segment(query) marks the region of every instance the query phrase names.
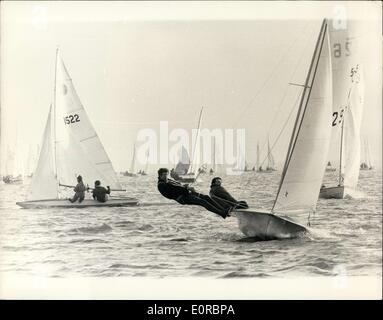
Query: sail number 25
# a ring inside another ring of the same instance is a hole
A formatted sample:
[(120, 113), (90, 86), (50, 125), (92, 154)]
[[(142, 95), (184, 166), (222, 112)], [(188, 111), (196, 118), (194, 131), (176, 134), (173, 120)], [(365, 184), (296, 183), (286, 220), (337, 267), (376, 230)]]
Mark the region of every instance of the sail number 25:
[(80, 122), (80, 119), (78, 114), (72, 114), (74, 115), (70, 115), (63, 118), (64, 119), (64, 123), (67, 125), (78, 122)]
[[(332, 126), (336, 126), (338, 124), (342, 123), (343, 118), (343, 114), (345, 110), (348, 107), (343, 108), (345, 109), (341, 109), (339, 113), (337, 112), (333, 112), (333, 117)], [(339, 120), (338, 118), (339, 115)]]

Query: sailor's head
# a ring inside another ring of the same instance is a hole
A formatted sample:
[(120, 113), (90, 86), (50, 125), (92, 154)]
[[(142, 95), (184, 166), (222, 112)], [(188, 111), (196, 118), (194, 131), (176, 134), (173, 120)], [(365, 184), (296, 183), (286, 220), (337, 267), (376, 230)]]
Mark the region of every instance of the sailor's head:
[(219, 177), (214, 177), (211, 182), (211, 186), (220, 186), (222, 182), (222, 179)]
[(166, 181), (168, 177), (169, 170), (166, 168), (160, 168), (158, 171), (158, 178), (162, 180), (165, 180)]
[(82, 176), (80, 175), (77, 176), (77, 181), (80, 182), (82, 182)]
[(96, 180), (94, 184), (95, 184), (96, 187), (101, 185), (101, 182), (98, 180)]

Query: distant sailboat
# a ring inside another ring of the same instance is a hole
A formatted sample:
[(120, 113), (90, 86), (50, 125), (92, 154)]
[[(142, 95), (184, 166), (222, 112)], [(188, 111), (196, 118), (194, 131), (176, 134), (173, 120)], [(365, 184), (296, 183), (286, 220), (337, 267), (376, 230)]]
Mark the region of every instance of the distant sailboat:
[(247, 168), (247, 164), (245, 160), (245, 150), (240, 146), (239, 146), (237, 154), (236, 161), (233, 168), (231, 170), (234, 172), (245, 172)]
[(360, 58), (358, 55), (358, 31), (356, 22), (347, 21), (347, 29), (340, 29), (330, 26), (330, 40), (332, 51), (333, 102), (333, 117), (332, 126), (333, 142), (339, 136), (338, 149), (339, 164), (338, 177), (336, 186), (322, 186), (319, 196), (321, 198), (332, 198), (341, 199), (347, 196), (351, 196), (356, 189), (358, 181), (360, 165), (360, 130), (364, 104), (364, 91), (363, 72)]
[(336, 168), (333, 167), (330, 161), (328, 161), (325, 171), (328, 172), (332, 172), (336, 171)]
[(266, 170), (267, 171), (271, 172), (272, 171), (276, 171), (275, 167), (275, 163), (274, 158), (272, 154), (270, 146), (269, 139), (268, 140), (268, 153), (267, 160), (268, 158)]
[(3, 182), (7, 184), (22, 184), (24, 181), (24, 167), (21, 161), (21, 156), (19, 150), (13, 151), (8, 145), (7, 152), (7, 159), (5, 165), (5, 174), (3, 177)]
[(213, 138), (213, 145), (212, 162), (212, 167), (209, 172), (211, 176), (212, 175), (215, 173), (216, 173), (217, 169), (216, 162), (216, 140), (214, 136)]
[[(327, 160), (326, 161), (331, 135), (331, 102), (332, 96), (331, 69), (327, 21), (325, 19), (322, 24), (304, 87), (284, 166), (280, 183), (274, 204), (270, 213), (248, 210), (236, 210), (232, 213), (237, 217), (240, 230), (247, 236), (265, 240), (292, 238), (299, 236), (307, 231), (303, 224), (315, 210)], [(278, 214), (294, 216), (294, 221), (290, 218), (274, 215)]]
[(148, 174), (149, 158), (149, 149), (146, 153), (146, 159), (144, 171), (143, 169), (140, 174), (142, 175), (146, 175)]
[(131, 177), (135, 177), (139, 176), (135, 173), (136, 157), (136, 144), (134, 144), (133, 147), (133, 153), (130, 167), (129, 171), (127, 171), (122, 175)]
[(373, 168), (372, 164), (371, 164), (369, 147), (368, 144), (367, 140), (365, 138), (363, 145), (363, 160), (361, 164), (360, 165), (360, 170), (372, 170)]
[(269, 137), (268, 139), (268, 146), (267, 161), (267, 165), (265, 169), (263, 169), (262, 165), (259, 164), (260, 154), (259, 142), (258, 144), (257, 142), (257, 157), (256, 164), (257, 172), (265, 173), (269, 173), (277, 170), (275, 168), (275, 163), (274, 158), (272, 154), (269, 142)]
[(50, 108), (44, 132), (42, 145), (36, 170), (32, 179), (30, 201), (16, 202), (19, 206), (27, 208), (74, 207), (103, 206), (126, 206), (137, 205), (137, 199), (125, 197), (121, 198), (110, 198), (107, 202), (103, 203), (90, 199), (86, 199), (80, 203), (78, 202), (72, 203), (62, 196), (63, 188), (73, 187), (77, 176), (81, 174), (85, 185), (93, 186), (95, 180), (100, 180), (103, 186), (110, 186), (112, 191), (123, 191), (115, 173), (111, 162), (74, 88), (72, 81), (57, 49), (56, 54), (55, 79), (53, 104)]
[(194, 183), (197, 179), (200, 174), (198, 166), (196, 159), (197, 151), (197, 147), (200, 136), (201, 125), (202, 121), (203, 108), (202, 106), (200, 113), (197, 128), (197, 132), (194, 146), (192, 156), (193, 154), (192, 161), (190, 161), (189, 156), (186, 149), (182, 146), (182, 151), (181, 158), (177, 165), (175, 169), (171, 171), (171, 177), (176, 180), (181, 182), (190, 183)]

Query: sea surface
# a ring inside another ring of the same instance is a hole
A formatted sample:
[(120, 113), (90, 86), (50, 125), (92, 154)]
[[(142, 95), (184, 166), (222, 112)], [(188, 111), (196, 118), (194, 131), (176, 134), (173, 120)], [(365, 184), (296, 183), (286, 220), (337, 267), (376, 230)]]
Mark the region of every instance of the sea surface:
[[(169, 277), (198, 277), (221, 278), (250, 277), (331, 276), (335, 275), (382, 276), (382, 174), (378, 170), (361, 171), (358, 188), (361, 192), (358, 199), (330, 200), (319, 199), (316, 214), (311, 217), (311, 234), (302, 238), (286, 240), (256, 241), (248, 238), (239, 230), (236, 217), (224, 219), (197, 206), (184, 206), (172, 203), (158, 194), (155, 175), (119, 178), (130, 195), (136, 197), (143, 203), (170, 203), (172, 205), (117, 208), (60, 209), (21, 209), (15, 203), (26, 199), (29, 193), (30, 180), (21, 185), (0, 184), (0, 272), (31, 276), (39, 275), (64, 278), (76, 276), (87, 277), (116, 277), (123, 276), (164, 278)], [(272, 173), (259, 173), (249, 172), (236, 176), (223, 176), (223, 185), (238, 199), (245, 200), (254, 208), (269, 211), (273, 203), (281, 173), (277, 171)], [(197, 190), (208, 193), (211, 176), (207, 174), (200, 177), (202, 181), (194, 185)], [(326, 181), (330, 181), (334, 173), (327, 173)]]

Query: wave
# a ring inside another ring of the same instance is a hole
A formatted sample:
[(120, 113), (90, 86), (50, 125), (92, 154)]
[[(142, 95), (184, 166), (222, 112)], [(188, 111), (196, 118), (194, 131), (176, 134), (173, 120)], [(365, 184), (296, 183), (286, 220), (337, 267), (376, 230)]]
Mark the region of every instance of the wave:
[(113, 229), (110, 226), (104, 223), (100, 226), (89, 227), (85, 227), (75, 228), (68, 231), (71, 233), (98, 233), (109, 232)]
[(108, 243), (108, 241), (101, 239), (74, 239), (76, 240), (71, 240), (70, 243)]
[(230, 272), (218, 278), (248, 278), (252, 277), (263, 278), (270, 277), (270, 275), (266, 273), (257, 273), (253, 274), (243, 273), (235, 271), (234, 272)]

